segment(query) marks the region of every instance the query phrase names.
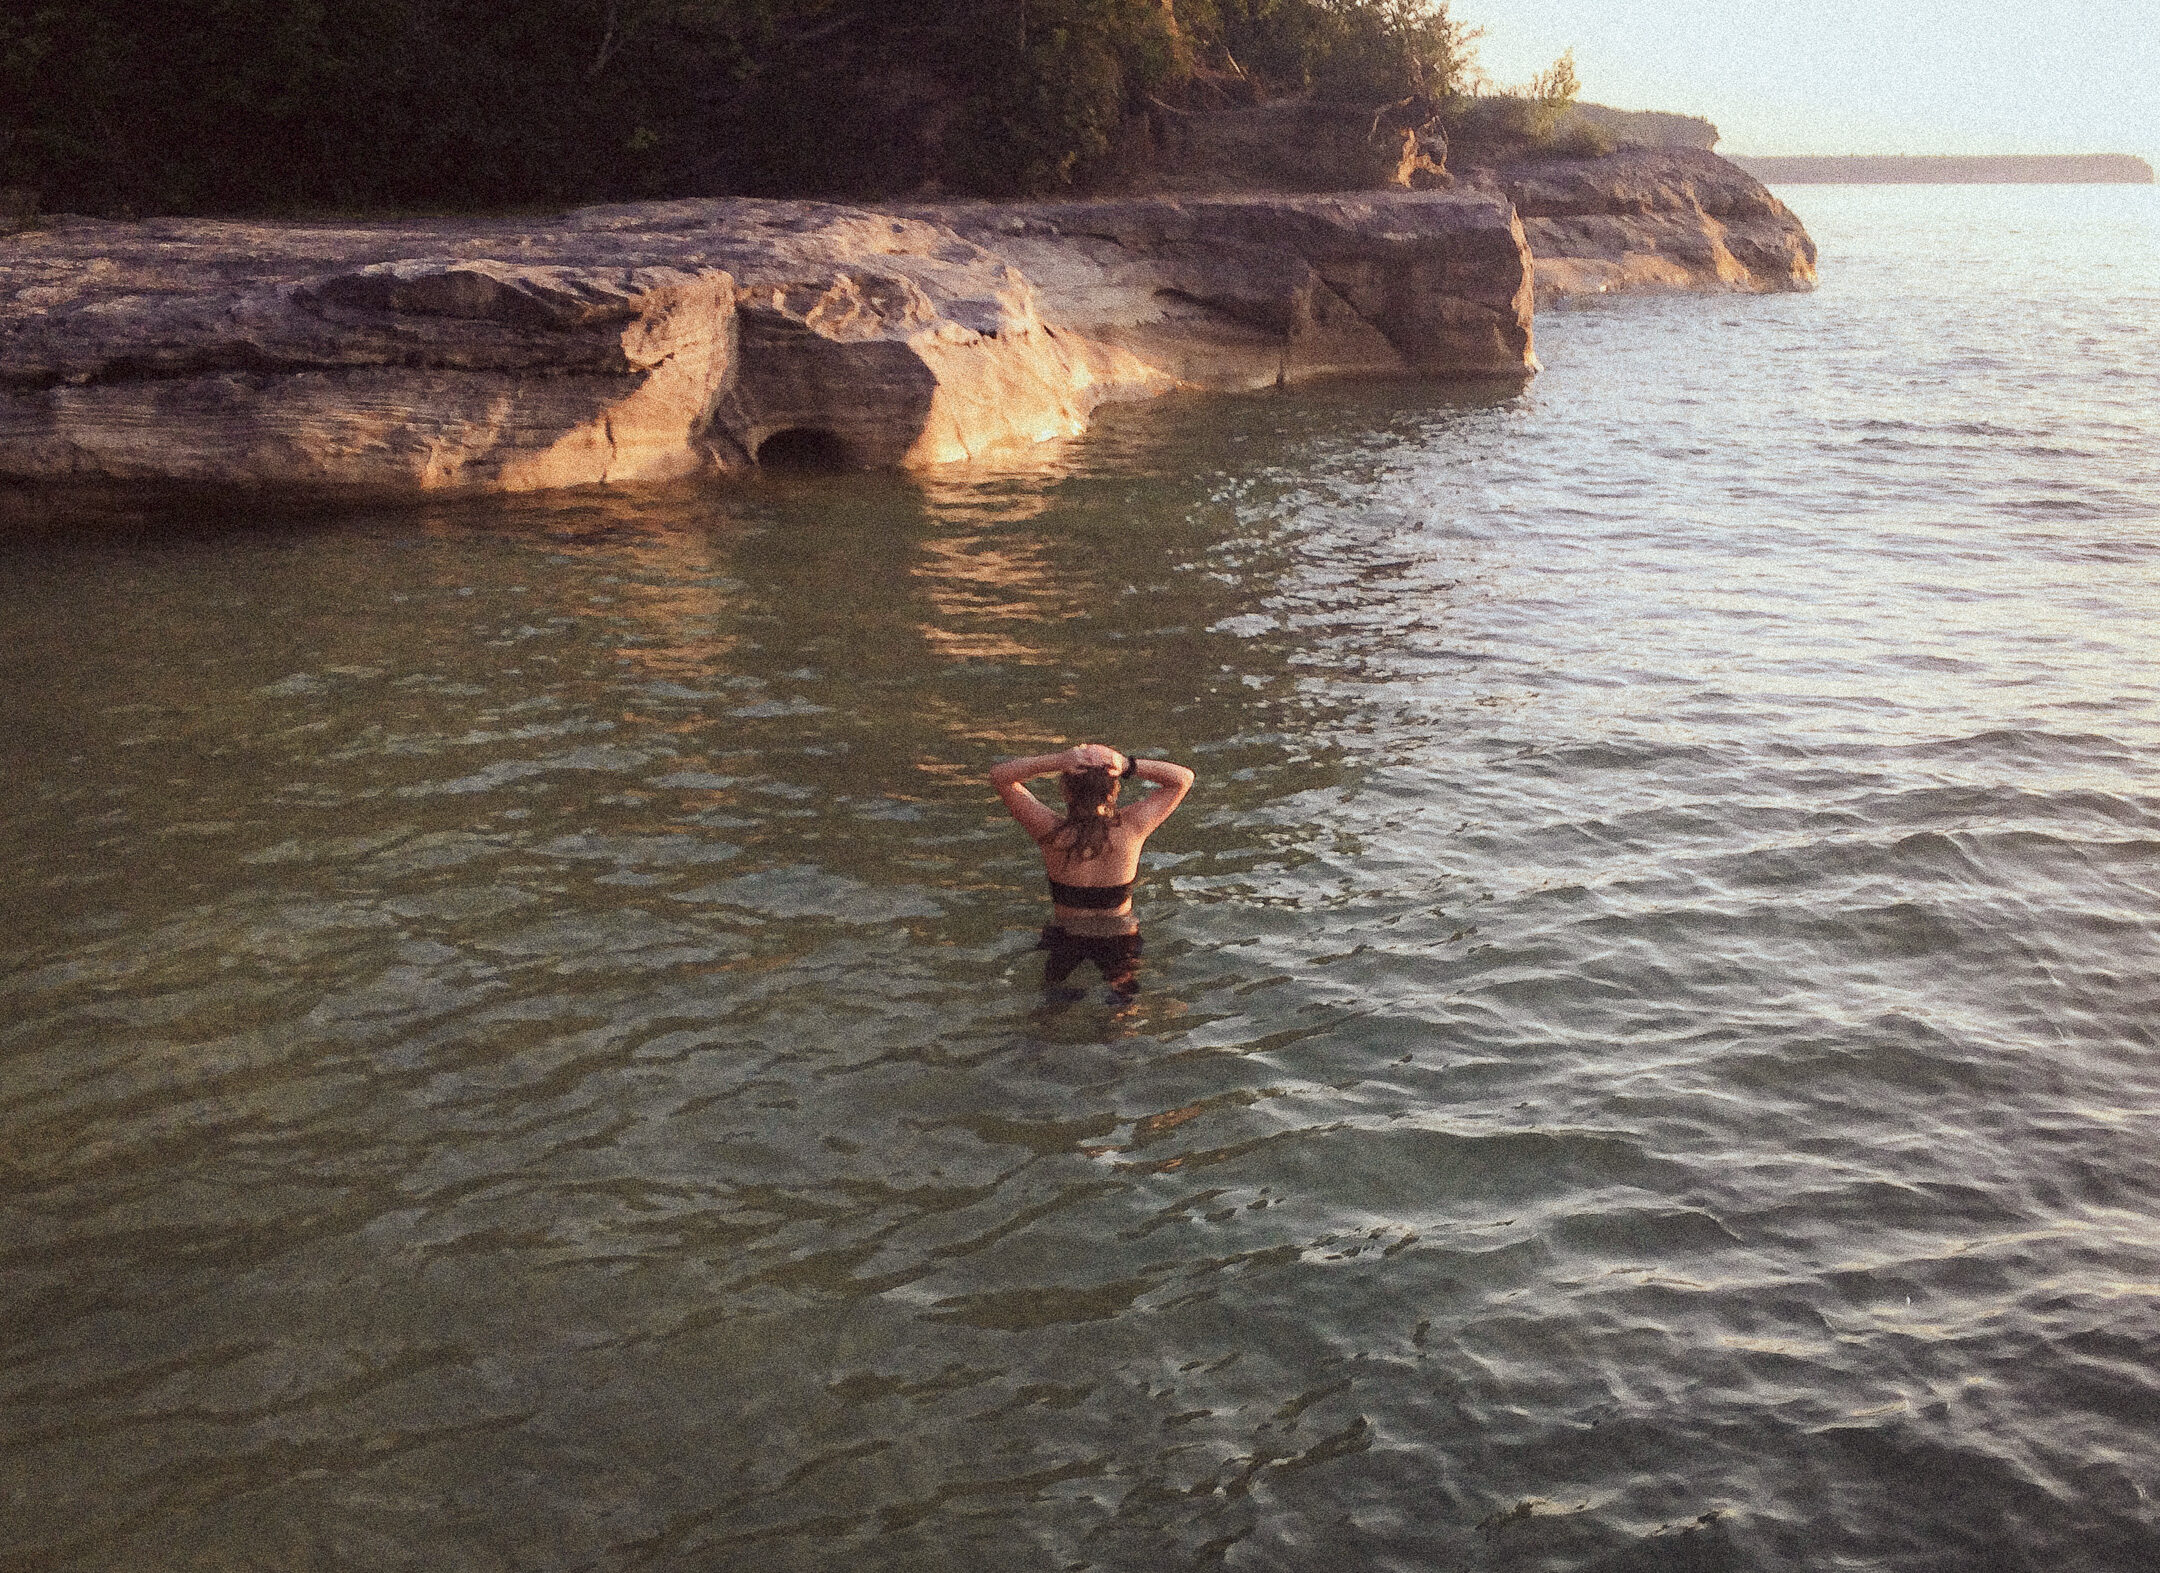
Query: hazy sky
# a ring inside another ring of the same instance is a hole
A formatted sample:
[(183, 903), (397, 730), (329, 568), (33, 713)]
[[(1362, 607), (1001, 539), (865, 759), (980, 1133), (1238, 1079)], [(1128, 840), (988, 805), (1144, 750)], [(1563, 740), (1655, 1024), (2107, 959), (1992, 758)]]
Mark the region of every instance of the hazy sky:
[(2160, 164), (2160, 0), (1722, 0), (1453, 0), (1454, 16), (1485, 28), (1479, 61), (1503, 86), (1521, 82), (1572, 46), (1586, 99), (1625, 108), (1659, 108), (1704, 115), (1719, 124), (1724, 153), (2128, 152)]

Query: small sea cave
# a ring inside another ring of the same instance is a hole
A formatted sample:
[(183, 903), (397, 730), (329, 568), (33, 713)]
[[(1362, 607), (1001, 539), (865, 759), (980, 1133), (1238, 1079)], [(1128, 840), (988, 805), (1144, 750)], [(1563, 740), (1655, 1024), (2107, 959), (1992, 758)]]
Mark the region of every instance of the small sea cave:
[(808, 427), (790, 427), (772, 433), (757, 445), (754, 457), (760, 468), (804, 472), (833, 472), (858, 468), (849, 445), (838, 434), (824, 429)]

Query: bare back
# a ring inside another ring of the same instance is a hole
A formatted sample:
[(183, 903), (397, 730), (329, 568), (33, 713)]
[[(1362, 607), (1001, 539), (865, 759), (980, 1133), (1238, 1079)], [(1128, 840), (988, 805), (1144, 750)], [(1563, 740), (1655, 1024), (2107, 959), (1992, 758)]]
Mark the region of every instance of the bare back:
[(1085, 859), (1073, 856), (1068, 848), (1060, 844), (1056, 831), (1037, 840), (1048, 876), (1062, 883), (1080, 886), (1112, 886), (1132, 883), (1137, 875), (1140, 856), (1145, 842), (1159, 820), (1141, 827), (1134, 826), (1137, 813), (1121, 808), (1108, 828), (1107, 843), (1098, 855)]
[[(1102, 745), (1080, 745), (1063, 753), (1006, 761), (993, 769), (991, 780), (1010, 813), (1036, 841), (1048, 876), (1055, 884), (1097, 889), (1131, 886), (1137, 875), (1141, 852), (1149, 836), (1182, 802), (1194, 779), (1192, 771), (1167, 761), (1132, 759)], [(1022, 783), (1037, 776), (1106, 768), (1117, 771), (1120, 789), (1129, 780), (1145, 781), (1153, 789), (1129, 802), (1117, 801), (1099, 853), (1080, 858), (1059, 834), (1067, 820), (1042, 802)], [(1061, 919), (1070, 911), (1112, 916), (1130, 911), (1130, 894), (1116, 908), (1055, 906)]]

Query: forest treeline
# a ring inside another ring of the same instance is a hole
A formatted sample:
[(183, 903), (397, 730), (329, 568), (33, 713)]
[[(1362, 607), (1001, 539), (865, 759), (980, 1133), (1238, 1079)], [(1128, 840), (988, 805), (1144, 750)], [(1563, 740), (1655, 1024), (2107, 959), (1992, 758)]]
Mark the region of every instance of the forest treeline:
[(1440, 0), (153, 0), (12, 0), (0, 14), (0, 185), (28, 188), (48, 212), (277, 212), (512, 205), (692, 194), (1041, 193), (1102, 185), (1133, 157), (1150, 104), (1202, 109), (1301, 93), (1371, 102), (1446, 98), (1470, 70), (1470, 33)]

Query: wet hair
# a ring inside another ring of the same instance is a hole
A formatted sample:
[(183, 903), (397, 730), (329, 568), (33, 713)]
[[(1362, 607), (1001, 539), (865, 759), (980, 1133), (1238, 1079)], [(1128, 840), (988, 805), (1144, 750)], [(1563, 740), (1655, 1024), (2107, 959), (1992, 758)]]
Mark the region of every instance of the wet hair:
[(1114, 801), (1118, 782), (1107, 768), (1098, 766), (1061, 773), (1060, 781), (1067, 803), (1067, 814), (1046, 839), (1048, 844), (1062, 847), (1071, 861), (1085, 861), (1099, 856), (1107, 849), (1109, 828), (1121, 822)]

